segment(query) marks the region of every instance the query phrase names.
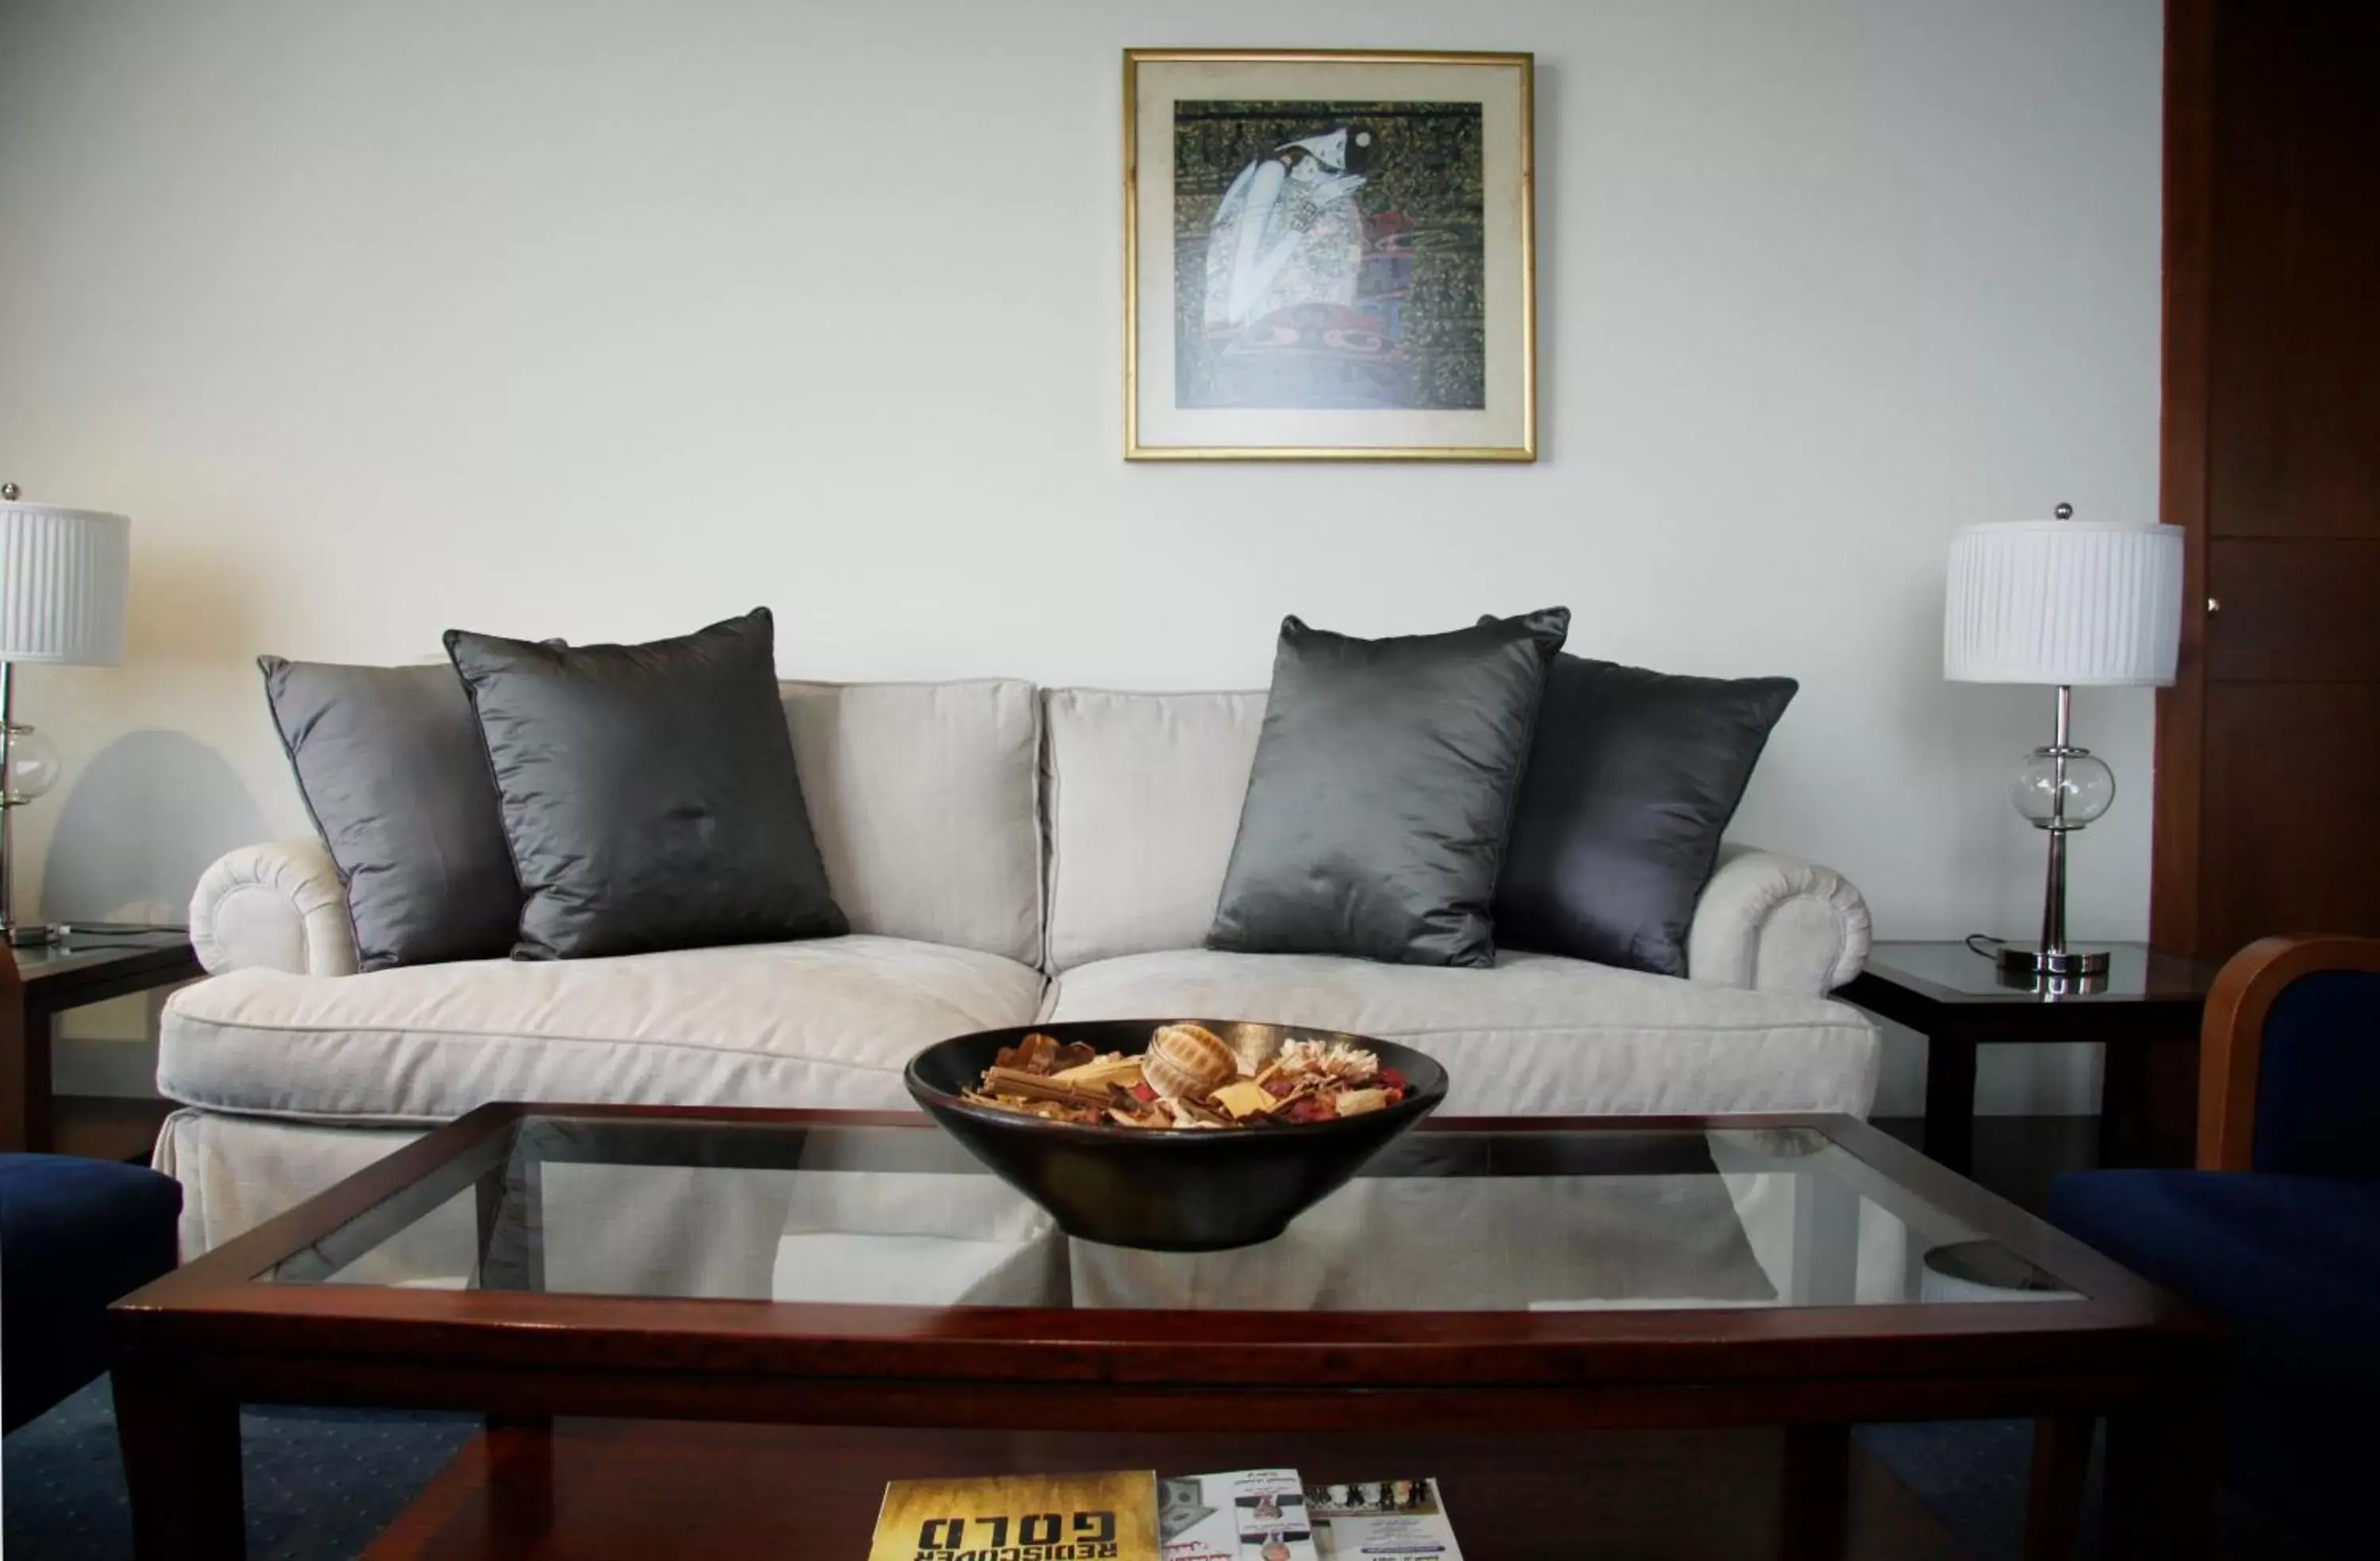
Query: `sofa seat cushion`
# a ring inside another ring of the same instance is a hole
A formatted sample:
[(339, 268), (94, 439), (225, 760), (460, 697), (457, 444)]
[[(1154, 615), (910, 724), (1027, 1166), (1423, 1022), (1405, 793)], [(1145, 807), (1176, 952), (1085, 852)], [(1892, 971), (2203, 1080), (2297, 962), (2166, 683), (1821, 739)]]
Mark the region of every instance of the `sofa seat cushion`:
[(220, 1110), (313, 1119), (399, 1122), (440, 1121), (492, 1100), (877, 1108), (907, 1107), (899, 1073), (915, 1050), (951, 1035), (1032, 1022), (1042, 995), (1040, 973), (994, 954), (871, 935), (795, 942), (723, 947), (574, 962), (475, 962), (319, 979), (264, 970), (237, 970), (176, 992), (161, 1024), (159, 1088), (174, 1100)]
[(1449, 1115), (1868, 1111), (1876, 1083), (1880, 1042), (1874, 1025), (1852, 1009), (1823, 999), (1723, 987), (1541, 954), (1502, 951), (1488, 970), (1389, 965), (1339, 957), (1183, 950), (1121, 957), (1070, 969), (1054, 980), (1045, 1017), (1054, 1020), (1197, 1017), (1281, 1023), (1347, 1031), (1415, 1046), (1450, 1070)]

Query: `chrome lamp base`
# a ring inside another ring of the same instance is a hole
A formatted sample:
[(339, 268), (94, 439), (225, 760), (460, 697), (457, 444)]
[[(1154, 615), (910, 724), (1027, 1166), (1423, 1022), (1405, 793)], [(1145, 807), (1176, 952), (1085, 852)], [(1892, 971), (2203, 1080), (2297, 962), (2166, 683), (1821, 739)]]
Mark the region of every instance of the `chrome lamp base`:
[(2058, 981), (2104, 976), (2109, 972), (2111, 955), (2107, 950), (2038, 950), (2006, 946), (1998, 952), (1999, 974), (2008, 981), (2028, 985), (2046, 979)]
[(14, 662), (0, 661), (0, 946), (26, 948), (53, 945), (65, 939), (67, 928), (44, 923), (20, 921), (16, 913), (13, 889), (16, 853), (13, 825), (17, 808), (46, 793), (55, 774), (55, 756), (39, 734), (15, 719)]
[(2070, 949), (2066, 943), (2067, 861), (2068, 837), (2102, 816), (2114, 796), (2114, 778), (2104, 761), (2070, 742), (2070, 687), (2058, 686), (2055, 742), (2035, 751), (2020, 776), (2012, 795), (2020, 812), (2048, 837), (2042, 929), (2038, 948), (2002, 946), (1997, 959), (2002, 983), (2023, 986), (2088, 983), (2107, 977), (2111, 963), (2108, 950)]
[(60, 925), (41, 923), (37, 924), (0, 924), (0, 942), (11, 947), (42, 947), (58, 943), (65, 938), (67, 930)]

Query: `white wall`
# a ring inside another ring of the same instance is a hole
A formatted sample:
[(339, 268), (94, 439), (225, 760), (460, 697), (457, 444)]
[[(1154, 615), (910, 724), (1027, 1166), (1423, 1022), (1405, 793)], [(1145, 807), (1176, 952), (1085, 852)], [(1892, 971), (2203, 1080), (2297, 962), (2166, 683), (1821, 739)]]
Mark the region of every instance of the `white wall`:
[[(1837, 864), (1864, 889), (1888, 937), (2030, 926), (2041, 852), (2000, 790), (2022, 750), (2046, 738), (2046, 692), (1944, 685), (1937, 648), (1942, 558), (1952, 527), (2074, 503), (2084, 515), (2149, 520), (2155, 502), (2160, 8), (2156, 0), (1400, 0), (1318, 11), (1245, 0), (905, 4), (15, 0), (0, 8), (0, 468), (33, 495), (135, 516), (132, 654), (122, 670), (30, 670), (23, 696), (77, 767), (64, 795), (24, 811), (25, 882), (55, 914), (170, 914), (220, 848), (306, 829), (249, 662), (257, 651), (361, 661), (422, 658), (449, 624), (578, 639), (650, 637), (768, 602), (788, 674), (920, 677), (991, 672), (1123, 686), (1260, 685), (1282, 612), (1361, 633), (1422, 631), (1559, 599), (1575, 609), (1574, 649), (1682, 671), (1802, 679), (1735, 832)], [(1512, 48), (1537, 54), (1543, 459), (1532, 467), (1126, 466), (1120, 441), (1119, 50), (1192, 43)], [(2135, 938), (2146, 925), (2150, 699), (2085, 693), (2077, 718), (2129, 791), (2076, 850), (2078, 932)], [(2000, 1106), (2088, 1105), (2086, 1066), (1987, 1076)], [(1914, 1107), (1904, 1046), (1884, 1107)]]

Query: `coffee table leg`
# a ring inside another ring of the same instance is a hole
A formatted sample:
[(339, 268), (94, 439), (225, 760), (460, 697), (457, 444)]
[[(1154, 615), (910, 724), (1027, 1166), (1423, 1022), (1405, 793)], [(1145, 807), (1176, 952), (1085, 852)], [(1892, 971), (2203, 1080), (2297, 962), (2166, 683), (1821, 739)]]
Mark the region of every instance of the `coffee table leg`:
[(1928, 1157), (1964, 1176), (1971, 1170), (1977, 1045), (1972, 1037), (1949, 1027), (1928, 1036), (1924, 1149)]
[(1779, 1555), (1787, 1561), (1840, 1561), (1846, 1544), (1850, 1448), (1848, 1425), (1788, 1426), (1785, 1436)]
[(2155, 1392), (2108, 1420), (2103, 1554), (2109, 1558), (2153, 1556), (2185, 1561), (2214, 1555), (2220, 1461), (2219, 1408), (2212, 1379), (2194, 1378)]
[(491, 1468), (492, 1521), (504, 1552), (525, 1555), (536, 1552), (548, 1537), (553, 1522), (552, 1419), (549, 1415), (489, 1414), (485, 1420)]
[(2071, 1561), (2077, 1539), (2096, 1424), (2095, 1416), (2046, 1417), (2035, 1422), (2024, 1549), (2025, 1561)]
[(30, 1013), (25, 993), (12, 961), (0, 974), (0, 1151), (48, 1150), (47, 1111), (49, 1059), (46, 1047), (47, 1026), (40, 1017)]
[(138, 1561), (163, 1561), (166, 1558), (239, 1557), (246, 1554), (238, 1406), (235, 1401), (198, 1388), (176, 1373), (119, 1363), (113, 1373), (113, 1385), (120, 1446), (128, 1484)]
[(2151, 1167), (2183, 1168), (2194, 1163), (2197, 1092), (2197, 1039), (2192, 1035), (2106, 1045), (2098, 1145), (2100, 1168)]

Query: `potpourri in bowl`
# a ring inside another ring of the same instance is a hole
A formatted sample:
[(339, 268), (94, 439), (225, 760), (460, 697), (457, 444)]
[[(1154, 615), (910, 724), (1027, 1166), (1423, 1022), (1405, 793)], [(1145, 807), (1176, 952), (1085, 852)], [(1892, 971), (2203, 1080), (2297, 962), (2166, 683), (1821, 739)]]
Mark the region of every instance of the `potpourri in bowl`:
[(1050, 1212), (1069, 1235), (1110, 1244), (1170, 1251), (1221, 1250), (1269, 1240), (1445, 1098), (1447, 1075), (1435, 1061), (1407, 1047), (1306, 1027), (1209, 1020), (1066, 1022), (962, 1035), (929, 1047), (911, 1060), (904, 1082), (921, 1107), (993, 1171)]

